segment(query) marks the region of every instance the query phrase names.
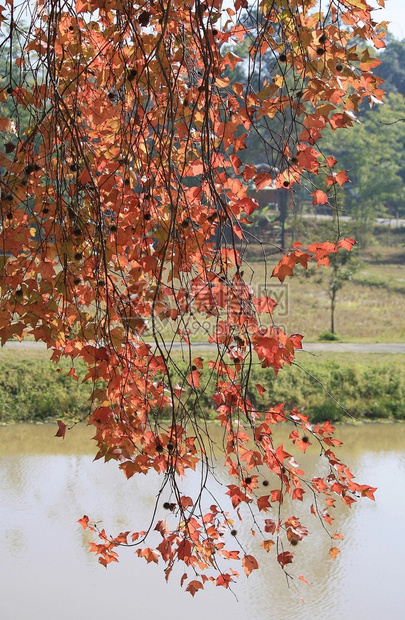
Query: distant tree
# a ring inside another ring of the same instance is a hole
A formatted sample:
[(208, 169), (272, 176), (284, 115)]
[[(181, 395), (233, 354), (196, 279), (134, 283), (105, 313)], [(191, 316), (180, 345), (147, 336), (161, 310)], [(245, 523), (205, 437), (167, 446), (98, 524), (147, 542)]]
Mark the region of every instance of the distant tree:
[(331, 304), (330, 307), (330, 330), (331, 334), (336, 334), (336, 309), (338, 293), (344, 286), (344, 284), (352, 279), (354, 275), (361, 267), (361, 263), (357, 257), (353, 252), (346, 252), (333, 255), (330, 258), (330, 271), (327, 275), (327, 286)]
[(401, 155), (405, 148), (405, 123), (394, 121), (405, 117), (405, 98), (400, 94), (391, 94), (384, 98), (384, 103), (375, 110), (369, 111), (361, 116), (359, 122), (353, 123), (353, 126), (338, 133), (330, 131), (325, 132), (321, 144), (326, 156), (333, 152), (342, 167), (346, 169), (350, 181), (339, 193), (339, 206), (348, 214), (356, 218), (366, 226), (378, 216), (390, 215), (392, 217), (405, 215), (405, 160)]
[(8, 27), (3, 30), (0, 34), (0, 115), (13, 120), (12, 131), (16, 136), (22, 135), (29, 126), (31, 117), (34, 111), (29, 105), (24, 105), (14, 97), (6, 96), (11, 94), (15, 88), (31, 87), (34, 82), (34, 77), (28, 65), (18, 66), (16, 60), (21, 56), (27, 40), (27, 29), (20, 20), (19, 23), (14, 25), (12, 29)]
[(384, 79), (384, 83), (383, 88), (391, 93), (399, 93), (405, 97), (405, 40), (400, 41), (388, 33), (386, 40), (386, 48), (380, 53), (379, 58), (381, 64), (377, 67), (375, 71), (377, 75)]

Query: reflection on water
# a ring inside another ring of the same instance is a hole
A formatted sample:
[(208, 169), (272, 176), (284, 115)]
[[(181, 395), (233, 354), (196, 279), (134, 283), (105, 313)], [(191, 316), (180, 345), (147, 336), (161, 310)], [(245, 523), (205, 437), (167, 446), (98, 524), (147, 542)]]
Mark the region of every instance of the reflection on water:
[[(0, 581), (1, 585), (0, 616), (3, 620), (85, 620), (106, 620), (117, 615), (133, 619), (144, 613), (151, 620), (161, 619), (172, 620), (192, 616), (194, 620), (226, 620), (236, 614), (255, 620), (313, 619), (318, 620), (379, 620), (384, 617), (399, 620), (404, 618), (405, 598), (403, 579), (405, 540), (402, 532), (405, 503), (405, 425), (372, 425), (363, 427), (341, 427), (338, 435), (344, 442), (342, 453), (361, 483), (365, 482), (378, 487), (376, 503), (365, 500), (349, 509), (341, 506), (335, 527), (346, 534), (336, 561), (328, 559), (328, 539), (307, 520), (313, 534), (297, 548), (296, 564), (298, 573), (303, 573), (313, 585), (309, 587), (298, 581), (299, 589), (306, 602), (302, 604), (294, 586), (289, 588), (271, 553), (260, 556), (261, 569), (246, 579), (243, 575), (234, 589), (237, 597), (222, 589), (209, 588), (192, 599), (180, 589), (176, 576), (166, 585), (161, 566), (147, 565), (130, 551), (122, 551), (120, 563), (105, 570), (87, 550), (88, 536), (75, 521), (85, 513), (101, 519), (111, 533), (143, 525), (154, 503), (157, 488), (153, 475), (127, 481), (112, 463), (93, 462), (93, 448), (88, 429), (75, 428), (64, 442), (52, 438), (56, 428), (45, 426), (16, 426), (0, 428)], [(253, 542), (247, 530), (238, 532), (246, 541), (246, 549), (253, 549)], [(197, 476), (186, 483), (191, 487), (199, 483)], [(225, 473), (218, 472), (220, 482), (227, 482)], [(307, 456), (309, 467), (315, 454)]]

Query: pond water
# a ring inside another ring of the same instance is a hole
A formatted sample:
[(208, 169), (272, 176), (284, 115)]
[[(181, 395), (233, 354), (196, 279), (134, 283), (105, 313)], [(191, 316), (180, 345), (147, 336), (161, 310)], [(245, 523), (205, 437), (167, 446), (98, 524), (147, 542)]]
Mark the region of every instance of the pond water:
[[(404, 517), (405, 511), (405, 425), (387, 425), (340, 428), (337, 435), (345, 442), (339, 453), (356, 473), (358, 482), (378, 487), (375, 503), (365, 499), (348, 509), (342, 505), (335, 526), (346, 535), (340, 546), (341, 552), (336, 560), (330, 560), (328, 539), (312, 526), (312, 535), (297, 548), (297, 574), (303, 573), (312, 586), (298, 582), (303, 604), (295, 587), (288, 587), (272, 553), (259, 557), (261, 568), (247, 579), (243, 574), (234, 588), (234, 594), (221, 588), (207, 587), (193, 599), (179, 587), (177, 575), (166, 584), (162, 568), (135, 557), (132, 550), (122, 550), (119, 563), (104, 569), (87, 549), (90, 538), (76, 522), (84, 513), (101, 519), (113, 534), (142, 525), (154, 505), (156, 490), (152, 476), (126, 481), (113, 463), (93, 462), (94, 452), (88, 429), (76, 427), (63, 442), (54, 438), (55, 426), (16, 426), (0, 428), (0, 619), (5, 620), (108, 620), (112, 617), (137, 618), (141, 614), (151, 620), (191, 617), (195, 620), (227, 620), (235, 615), (252, 620), (316, 619), (325, 620), (379, 620), (383, 617), (400, 620), (405, 617), (404, 559), (405, 555)], [(251, 535), (241, 530), (247, 548), (253, 549)], [(218, 471), (219, 484), (226, 481), (226, 475)]]

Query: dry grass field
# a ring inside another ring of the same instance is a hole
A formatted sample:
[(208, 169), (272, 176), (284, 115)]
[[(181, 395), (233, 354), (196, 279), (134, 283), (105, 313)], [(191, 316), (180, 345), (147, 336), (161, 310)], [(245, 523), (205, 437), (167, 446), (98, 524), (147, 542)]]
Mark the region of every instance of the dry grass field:
[[(391, 245), (386, 245), (387, 233), (383, 230), (371, 246), (357, 252), (359, 264), (351, 280), (344, 282), (342, 289), (338, 291), (335, 319), (335, 329), (341, 341), (350, 342), (403, 342), (405, 338), (405, 232), (391, 240)], [(276, 323), (285, 327), (287, 332), (303, 334), (307, 342), (317, 341), (320, 335), (330, 330), (330, 306), (329, 287), (331, 272), (327, 267), (312, 268), (306, 271), (299, 266), (295, 270), (295, 276), (285, 279), (285, 289), (283, 295), (275, 279), (267, 277), (268, 289), (281, 299), (280, 307), (275, 309), (274, 318)], [(253, 251), (250, 263), (252, 271), (252, 283), (255, 287), (263, 289), (266, 278), (278, 260), (278, 255), (269, 256), (266, 270), (259, 258), (260, 253)], [(324, 238), (316, 231), (309, 237), (310, 241)]]
[[(342, 289), (338, 292), (335, 319), (336, 331), (342, 341), (353, 342), (403, 342), (405, 338), (405, 269), (403, 265), (393, 264), (382, 265), (368, 262), (353, 276), (353, 280), (345, 283)], [(289, 300), (288, 315), (279, 318), (276, 308), (274, 320), (286, 326), (288, 332), (302, 333), (308, 342), (318, 340), (319, 336), (330, 329), (330, 300), (328, 292), (328, 269), (320, 268), (316, 277), (291, 277), (288, 284)]]

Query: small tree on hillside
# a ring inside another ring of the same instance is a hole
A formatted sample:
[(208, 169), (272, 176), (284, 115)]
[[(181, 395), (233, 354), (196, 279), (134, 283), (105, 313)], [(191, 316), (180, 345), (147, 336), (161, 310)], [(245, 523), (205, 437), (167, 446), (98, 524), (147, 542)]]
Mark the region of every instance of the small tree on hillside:
[(335, 334), (335, 316), (338, 292), (342, 289), (345, 283), (352, 280), (353, 276), (361, 267), (361, 261), (352, 253), (340, 253), (335, 255), (331, 255), (330, 260), (330, 274), (328, 278), (328, 291), (331, 303), (330, 308), (330, 330), (331, 334)]

